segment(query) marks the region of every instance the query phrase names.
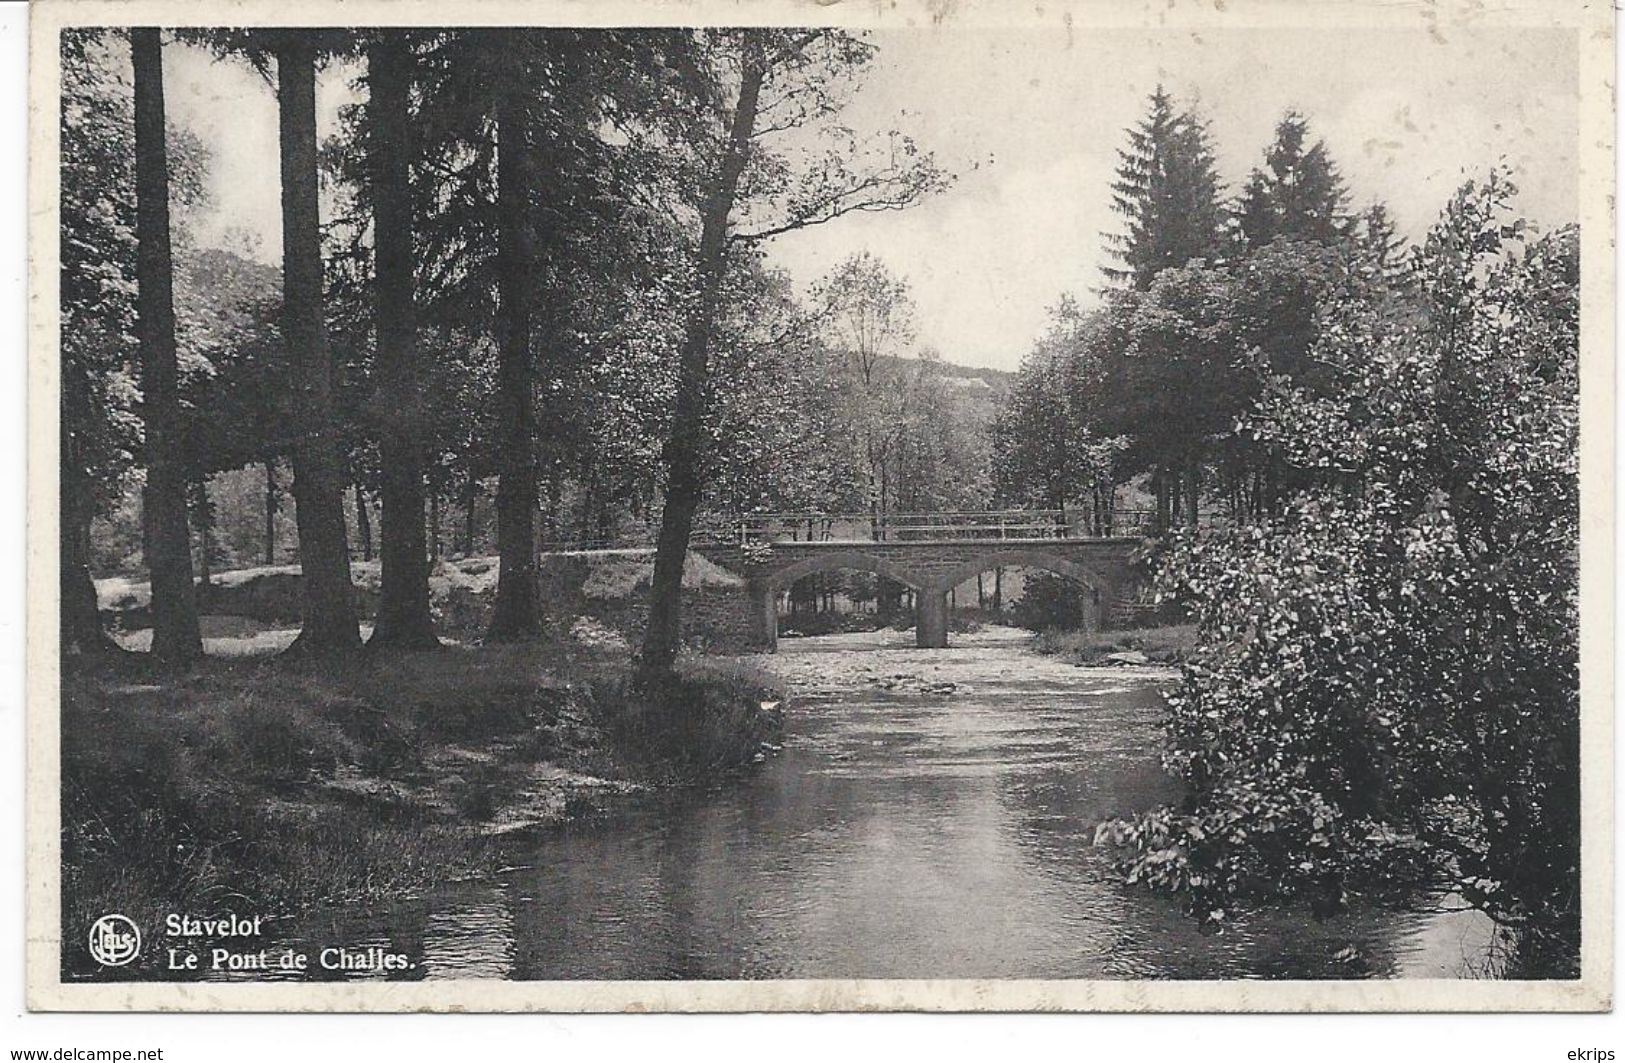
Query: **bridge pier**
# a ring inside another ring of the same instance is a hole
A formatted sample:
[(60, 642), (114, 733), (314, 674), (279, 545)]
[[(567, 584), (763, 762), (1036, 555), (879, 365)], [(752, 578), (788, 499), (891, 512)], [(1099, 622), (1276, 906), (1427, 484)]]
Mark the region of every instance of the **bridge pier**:
[(765, 652), (776, 652), (777, 642), (777, 594), (766, 580), (752, 579), (748, 584), (749, 609), (753, 620), (755, 643), (755, 649)]
[(922, 648), (946, 648), (948, 644), (948, 615), (947, 592), (928, 588), (915, 591), (917, 647)]

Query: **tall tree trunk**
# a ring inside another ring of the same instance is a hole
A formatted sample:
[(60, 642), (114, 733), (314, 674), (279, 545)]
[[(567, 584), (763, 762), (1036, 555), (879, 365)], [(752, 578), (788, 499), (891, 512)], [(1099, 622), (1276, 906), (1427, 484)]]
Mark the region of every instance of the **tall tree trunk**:
[[(498, 203), (499, 346), (497, 408), (501, 454), (496, 502), (499, 562), (498, 587), (486, 639), (498, 642), (517, 641), (536, 634), (541, 624), (537, 597), (534, 520), (537, 504), (530, 302), (534, 285), (535, 257), (532, 209), (532, 152), (523, 73), (509, 53), (502, 70), (497, 103), (498, 168)], [(495, 48), (511, 49), (511, 43), (496, 38)]]
[(1200, 493), (1202, 470), (1201, 462), (1193, 462), (1189, 470), (1187, 479), (1188, 491), (1187, 518), (1189, 527), (1194, 529), (1198, 526)]
[(1153, 486), (1157, 502), (1155, 534), (1160, 535), (1166, 534), (1173, 522), (1173, 513), (1170, 495), (1169, 477), (1165, 469), (1159, 465), (1153, 477)]
[(147, 478), (143, 498), (144, 545), (151, 583), (152, 655), (168, 664), (184, 664), (203, 654), (194, 590), (186, 496), (187, 480), (181, 440), (170, 240), (169, 193), (160, 30), (137, 27), (131, 31), (135, 105), (138, 278), (137, 304), (146, 445)]
[(279, 508), (279, 487), (276, 475), (274, 461), (267, 459), (265, 464), (264, 545), (264, 564), (269, 567), (275, 563), (275, 518)]
[(471, 476), (464, 490), (464, 521), (462, 549), (465, 556), (472, 556), (475, 551), (476, 519), (476, 510), (479, 491), (477, 482)]
[(436, 489), (431, 488), (429, 492), (429, 550), (431, 562), (437, 561), (441, 558), (442, 548), (441, 531), (440, 492)]
[(545, 538), (550, 541), (557, 541), (564, 538), (567, 532), (563, 525), (562, 502), (563, 474), (558, 462), (554, 461), (550, 470), (548, 481), (546, 531)]
[(87, 424), (92, 416), (88, 381), (72, 363), (63, 366), (61, 406), (60, 507), (59, 543), (60, 615), (60, 636), (62, 653), (108, 653), (119, 649), (102, 625), (91, 569), (91, 523), (96, 509), (92, 482), (76, 426)]
[(197, 562), (198, 584), (195, 597), (200, 613), (206, 609), (212, 584), (212, 570), (215, 524), (215, 512), (209, 495), (207, 478), (200, 477), (191, 483), (191, 522), (197, 532), (198, 544)]
[(680, 355), (677, 392), (670, 433), (663, 449), (667, 478), (652, 581), (649, 618), (642, 649), (641, 667), (644, 678), (655, 679), (669, 675), (679, 647), (681, 626), (681, 579), (694, 518), (702, 493), (701, 467), (704, 456), (704, 425), (708, 403), (710, 354), (727, 266), (727, 231), (753, 134), (765, 70), (759, 57), (748, 54), (742, 68), (739, 96), (732, 117), (727, 145), (703, 207), (697, 276), (698, 298), (686, 324)]
[(368, 48), (369, 110), (372, 128), (369, 152), (373, 198), (376, 272), (377, 406), (381, 468), (381, 580), (378, 613), (368, 647), (418, 649), (439, 647), (430, 610), (428, 554), (425, 529), (423, 369), (417, 345), (410, 170), (412, 157), (409, 97), (413, 59), (408, 42), (397, 30), (379, 33)]
[(332, 357), (325, 330), (318, 197), (315, 104), (315, 46), (308, 31), (278, 31), (276, 52), (278, 87), (284, 270), (283, 334), (291, 355), (297, 436), (292, 455), (293, 482), (304, 605), (304, 626), (291, 651), (316, 655), (347, 654), (360, 649), (342, 498), (346, 478), (336, 431)]
[(598, 466), (596, 461), (589, 461), (584, 463), (580, 485), (579, 509), (576, 522), (577, 527), (576, 538), (585, 545), (591, 538), (592, 514), (595, 508), (598, 482), (597, 471)]
[(373, 558), (372, 541), (372, 524), (363, 487), (358, 483), (353, 486), (357, 521), (357, 536), (360, 541), (362, 560), (370, 562)]

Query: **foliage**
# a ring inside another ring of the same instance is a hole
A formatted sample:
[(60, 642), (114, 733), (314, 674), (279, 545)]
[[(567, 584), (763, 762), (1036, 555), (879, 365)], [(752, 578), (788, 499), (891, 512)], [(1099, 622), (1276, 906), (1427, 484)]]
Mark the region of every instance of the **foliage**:
[(687, 659), (657, 688), (645, 682), (614, 681), (600, 686), (595, 693), (594, 711), (617, 755), (637, 777), (659, 782), (711, 785), (749, 768), (760, 759), (763, 744), (777, 741), (782, 730), (784, 692), (776, 680), (752, 665)]
[[(133, 94), (123, 34), (103, 29), (69, 29), (62, 34), (61, 215), (61, 326), (64, 387), (63, 429), (70, 439), (66, 452), (75, 454), (104, 505), (135, 465), (141, 438), (139, 385), (135, 368), (135, 271), (136, 267)], [(195, 136), (173, 128), (167, 133), (172, 195), (180, 222), (202, 201), (206, 152)]]
[(1313, 393), (1278, 375), (1245, 425), (1312, 481), (1275, 519), (1186, 538), (1164, 566), (1165, 585), (1188, 599), (1199, 622), (1200, 645), (1172, 699), (1167, 766), (1190, 786), (1188, 802), (1105, 828), (1128, 848), (1130, 878), (1189, 892), (1196, 910), (1217, 921), (1237, 899), (1269, 893), (1309, 894), (1328, 904), (1384, 875), (1387, 860), (1415, 856), (1448, 873), (1456, 891), (1523, 935), (1525, 969), (1549, 975), (1572, 972), (1578, 940), (1577, 241), (1573, 229), (1538, 238), (1509, 214), (1510, 184), (1497, 174), (1458, 193), (1419, 255), (1415, 295), (1399, 303), (1380, 287), (1338, 305), (1314, 350), (1338, 386)]
[(1026, 572), (1021, 597), (1013, 603), (1011, 609), (1012, 618), (1017, 625), (1039, 632), (1063, 630), (1068, 631), (1087, 629), (1098, 625), (1101, 619), (1096, 608), (1095, 597), (1089, 588), (1069, 578), (1037, 570)]

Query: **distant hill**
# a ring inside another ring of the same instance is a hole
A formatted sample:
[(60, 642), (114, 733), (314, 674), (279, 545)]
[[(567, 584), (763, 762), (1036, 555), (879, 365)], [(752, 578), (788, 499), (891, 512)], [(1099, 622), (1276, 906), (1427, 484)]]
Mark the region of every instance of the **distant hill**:
[[(1008, 393), (1014, 382), (1016, 373), (995, 368), (963, 365), (944, 358), (935, 362), (941, 375), (952, 383), (969, 388), (986, 387), (997, 397), (1001, 398)], [(912, 358), (881, 356), (880, 363), (910, 363), (917, 360)]]
[(944, 360), (941, 364), (946, 375), (952, 378), (969, 381), (980, 381), (1002, 394), (1008, 393), (1017, 375), (1013, 372), (989, 367), (967, 366)]

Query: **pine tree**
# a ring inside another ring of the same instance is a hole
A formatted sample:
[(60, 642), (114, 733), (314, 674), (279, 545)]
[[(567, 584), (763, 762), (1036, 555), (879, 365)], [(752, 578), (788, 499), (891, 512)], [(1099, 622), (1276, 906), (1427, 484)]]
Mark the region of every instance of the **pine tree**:
[(1397, 235), (1397, 228), (1385, 205), (1380, 202), (1375, 202), (1360, 214), (1357, 236), (1357, 245), (1372, 269), (1387, 280), (1398, 280), (1407, 269), (1407, 257), (1404, 240)]
[(1354, 222), (1347, 210), (1348, 189), (1323, 140), (1310, 141), (1309, 121), (1296, 111), (1289, 111), (1276, 126), (1275, 139), (1266, 153), (1264, 168), (1252, 170), (1237, 210), (1237, 225), (1246, 248), (1255, 249), (1283, 236), (1331, 244), (1354, 235)]
[(1147, 114), (1137, 126), (1127, 130), (1128, 148), (1119, 151), (1118, 175), (1113, 184), (1113, 209), (1126, 219), (1126, 232), (1109, 236), (1110, 249), (1121, 265), (1103, 270), (1110, 280), (1144, 290), (1162, 269), (1183, 266), (1193, 259), (1213, 260), (1223, 257), (1225, 238), (1218, 175), (1207, 126), (1192, 111), (1176, 111), (1172, 98), (1160, 84), (1150, 97)]

